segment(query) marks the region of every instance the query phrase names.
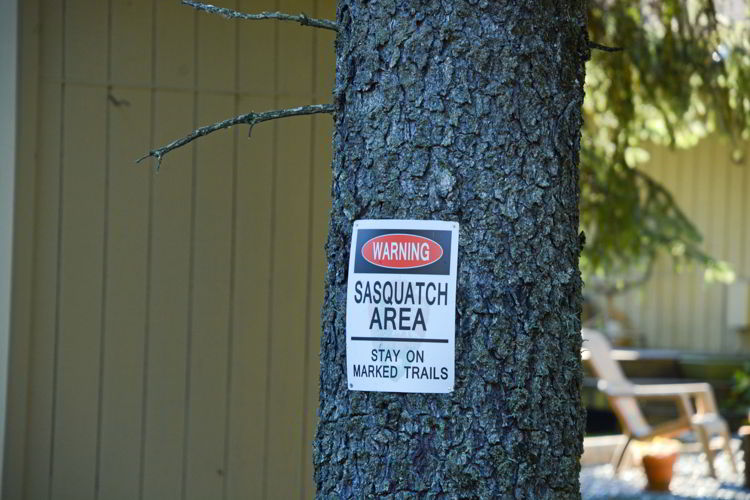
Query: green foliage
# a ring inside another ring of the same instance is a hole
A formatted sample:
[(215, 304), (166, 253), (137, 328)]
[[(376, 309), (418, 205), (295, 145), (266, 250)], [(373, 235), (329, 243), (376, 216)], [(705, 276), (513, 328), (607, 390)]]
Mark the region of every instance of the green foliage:
[(750, 406), (750, 363), (746, 363), (743, 368), (743, 369), (735, 371), (729, 397), (726, 402), (726, 407), (732, 409), (747, 410)]
[(718, 132), (727, 136), (735, 148), (734, 159), (742, 162), (740, 142), (750, 138), (750, 30), (747, 23), (731, 19), (717, 11), (712, 0), (679, 1), (675, 0), (654, 1), (592, 0), (589, 10), (589, 36), (592, 41), (625, 49), (615, 53), (592, 50), (592, 57), (587, 66), (586, 94), (581, 162), (582, 207), (581, 224), (587, 236), (580, 267), (588, 278), (596, 276), (607, 294), (647, 280), (654, 259), (661, 253), (669, 254), (677, 268), (690, 263), (704, 265), (713, 277), (721, 279), (731, 275), (726, 265), (712, 258), (701, 249), (701, 234), (680, 209), (668, 191), (637, 167), (649, 158), (642, 144), (653, 143), (683, 148), (692, 146), (709, 133)]

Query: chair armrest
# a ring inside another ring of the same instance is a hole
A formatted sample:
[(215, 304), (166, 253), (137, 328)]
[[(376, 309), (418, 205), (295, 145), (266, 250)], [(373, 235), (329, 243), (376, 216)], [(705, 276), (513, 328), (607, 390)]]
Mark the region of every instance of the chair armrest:
[[(641, 384), (619, 383), (612, 384), (600, 379), (597, 384), (598, 389), (605, 393), (609, 397), (631, 397), (639, 399), (661, 399), (674, 400), (683, 415), (689, 417), (695, 413), (702, 414), (717, 413), (717, 407), (712, 387), (707, 383), (652, 384), (654, 385)], [(689, 401), (694, 398), (695, 402), (695, 411)]]
[(716, 413), (718, 410), (712, 387), (707, 383), (681, 383), (679, 384), (639, 385), (634, 386), (634, 396), (640, 399), (645, 398), (680, 399), (688, 412), (688, 414), (692, 414), (693, 409), (689, 407), (689, 399), (694, 397), (695, 403), (695, 411), (699, 414)]
[(599, 379), (597, 382), (597, 389), (611, 397), (635, 397), (634, 385), (629, 383), (611, 383), (605, 380)]
[(674, 397), (686, 395), (691, 395), (712, 394), (713, 390), (708, 383), (679, 383), (675, 384), (633, 385), (633, 395), (640, 398), (667, 397)]
[(600, 379), (597, 383), (597, 388), (609, 396), (617, 397), (658, 398), (674, 398), (686, 395), (691, 395), (712, 394), (712, 389), (710, 385), (706, 383), (688, 383), (666, 384), (636, 384), (624, 383), (626, 384), (610, 383)]

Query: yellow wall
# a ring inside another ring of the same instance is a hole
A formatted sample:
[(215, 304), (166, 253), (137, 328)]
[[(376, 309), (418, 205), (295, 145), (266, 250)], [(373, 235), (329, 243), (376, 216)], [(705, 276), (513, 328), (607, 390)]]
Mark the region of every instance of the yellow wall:
[[(308, 498), (312, 496), (311, 444), (317, 403), (319, 327), (330, 182), (330, 116), (303, 117), (257, 125), (250, 140), (244, 127), (217, 133), (167, 157), (159, 174), (132, 162), (147, 150), (189, 132), (192, 128), (240, 113), (330, 101), (334, 72), (333, 33), (289, 23), (233, 22), (161, 0), (36, 0), (22, 3), (22, 84), (13, 329), (9, 424), (3, 499), (131, 499)], [(228, 0), (223, 5), (249, 11), (280, 10), (334, 18), (334, 0)]]
[[(5, 428), (7, 409), (8, 366), (9, 356), (13, 234), (13, 223), (16, 152), (16, 103), (17, 99), (18, 3), (14, 0), (8, 1), (0, 0), (0, 11), (4, 12), (0, 20), (0, 68), (4, 68), (0, 73), (0, 256), (0, 472), (3, 468), (4, 458), (2, 451), (5, 446)], [(3, 478), (0, 473), (0, 491), (2, 491)]]
[[(731, 161), (731, 150), (726, 140), (710, 137), (691, 150), (675, 151), (664, 148), (654, 148), (645, 170), (668, 188), (689, 219), (694, 222), (705, 238), (703, 246), (707, 253), (730, 264), (740, 280), (750, 280), (750, 162), (738, 164)], [(679, 274), (675, 273), (670, 259), (664, 257), (655, 268), (652, 278), (644, 288), (634, 290), (618, 298), (615, 305), (625, 312), (633, 324), (633, 332), (639, 342), (649, 347), (681, 349), (691, 351), (750, 355), (750, 332), (740, 332), (727, 328), (726, 313), (728, 288), (725, 284), (705, 282), (703, 268), (689, 269)], [(744, 143), (745, 150), (749, 153), (748, 145)]]

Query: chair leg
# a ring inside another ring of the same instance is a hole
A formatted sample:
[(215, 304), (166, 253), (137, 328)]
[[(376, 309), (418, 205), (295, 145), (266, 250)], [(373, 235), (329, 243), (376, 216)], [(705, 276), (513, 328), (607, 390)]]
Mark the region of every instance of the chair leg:
[(710, 447), (710, 437), (706, 430), (703, 426), (698, 425), (694, 427), (697, 435), (701, 443), (706, 456), (707, 464), (708, 462), (709, 473), (711, 477), (715, 478), (717, 477), (714, 465), (714, 455)]
[(723, 440), (723, 448), (729, 459), (734, 473), (737, 474), (738, 470), (731, 446), (731, 440), (729, 431), (727, 423), (725, 425), (721, 432)]
[(628, 435), (626, 440), (618, 445), (614, 452), (611, 464), (612, 464), (613, 468), (615, 474), (618, 474), (621, 468), (623, 461), (624, 456), (630, 443), (633, 437), (629, 436)]

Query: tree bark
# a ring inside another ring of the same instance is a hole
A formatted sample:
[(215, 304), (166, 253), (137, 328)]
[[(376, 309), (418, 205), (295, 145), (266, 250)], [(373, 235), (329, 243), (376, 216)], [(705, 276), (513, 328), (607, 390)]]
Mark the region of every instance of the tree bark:
[[(315, 479), (319, 498), (393, 497), (579, 499), (579, 475), (584, 419), (581, 403), (580, 323), (581, 283), (578, 267), (578, 161), (585, 61), (589, 53), (585, 22), (585, 4), (579, 1), (419, 0), (339, 0), (333, 174), (333, 201), (327, 246), (328, 263), (321, 347), (320, 411), (314, 447)], [(348, 391), (346, 370), (345, 323), (348, 253), (354, 219), (443, 219), (460, 223), (456, 331), (456, 387), (452, 394), (410, 394)]]

